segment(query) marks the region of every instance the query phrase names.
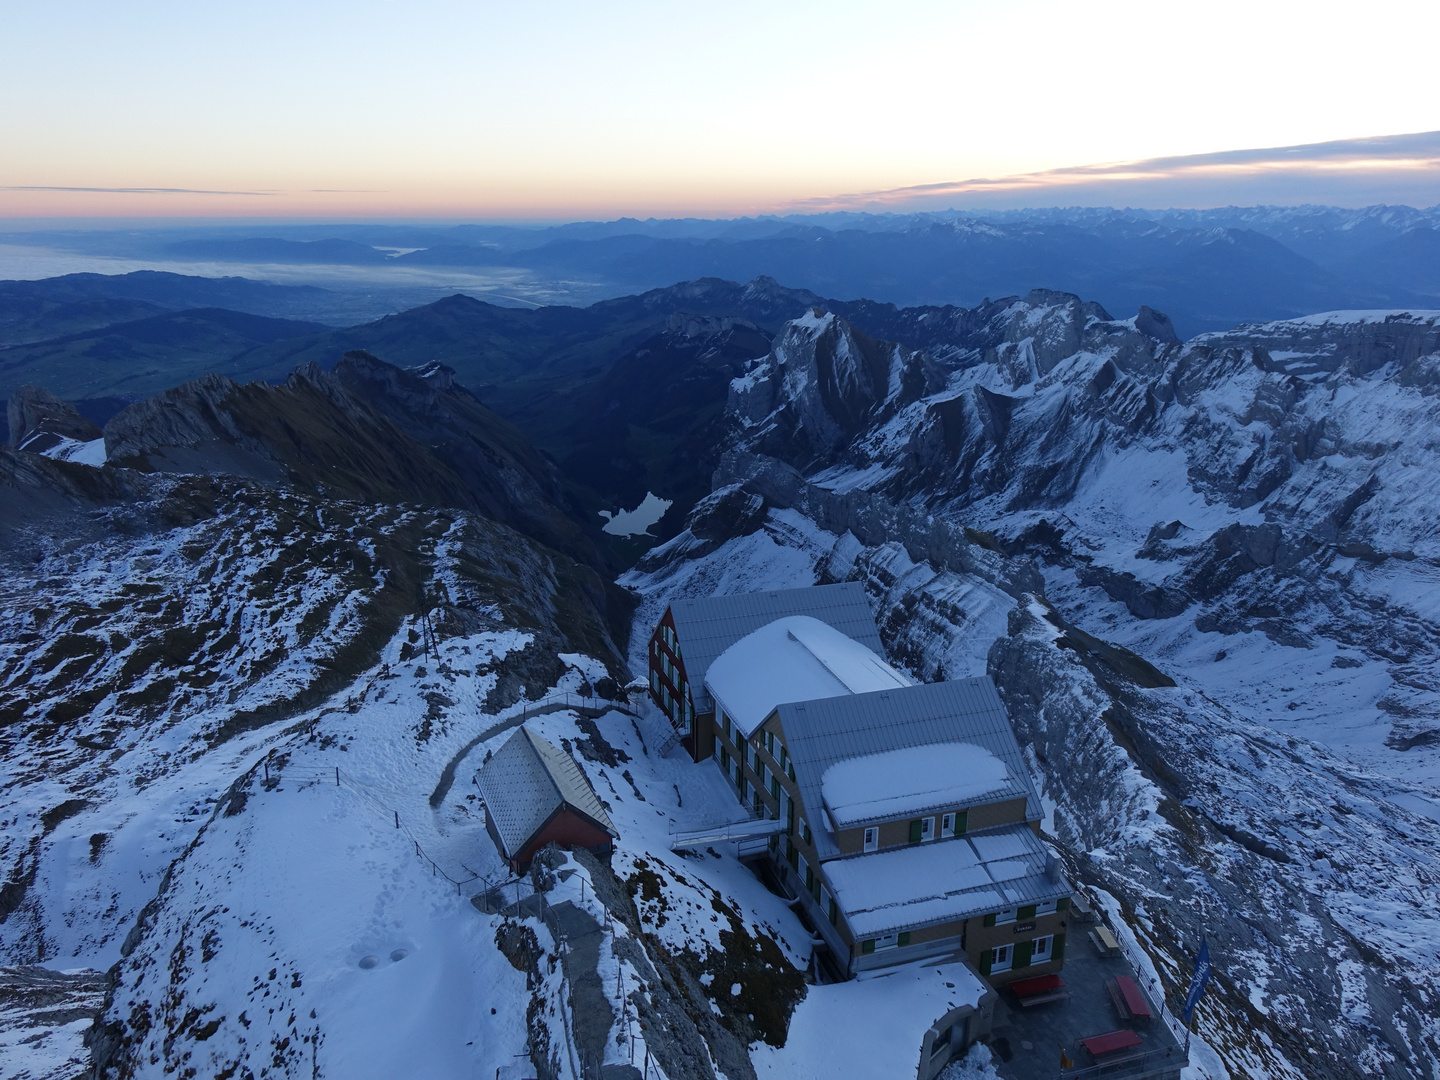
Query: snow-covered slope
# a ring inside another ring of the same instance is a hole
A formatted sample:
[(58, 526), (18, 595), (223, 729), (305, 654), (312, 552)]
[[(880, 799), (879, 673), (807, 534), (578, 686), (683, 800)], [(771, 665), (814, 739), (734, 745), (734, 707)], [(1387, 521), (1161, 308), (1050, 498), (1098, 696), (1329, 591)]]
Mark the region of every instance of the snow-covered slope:
[[(733, 445), (688, 530), (647, 556), (626, 580), (655, 614), (668, 597), (848, 578), (867, 584), (891, 655), (927, 680), (991, 671), (1026, 742), (1050, 811), (1046, 828), (1069, 849), (1074, 874), (1109, 891), (1179, 998), (1202, 934), (1208, 936), (1217, 976), (1197, 1025), (1235, 1075), (1428, 1076), (1440, 1065), (1433, 892), (1440, 883), (1440, 698), (1436, 573), (1440, 564), (1436, 392), (1440, 387), (1440, 313), (1335, 313), (1178, 343), (1156, 312), (1122, 322), (1072, 296), (1040, 292), (956, 327), (912, 365), (943, 368), (945, 387), (894, 399), (877, 395), (858, 428), (833, 415), (811, 422), (812, 387), (788, 374), (815, 368), (800, 352), (817, 335), (795, 324), (732, 390)], [(753, 408), (760, 384), (771, 386), (765, 412)], [(835, 316), (809, 316), (839, 337)]]
[[(147, 474), (0, 449), (0, 495), (14, 509), (0, 540), (0, 814), (0, 1076), (68, 1080), (91, 1065), (98, 1076), (347, 1077), (536, 1075), (577, 1080), (631, 1061), (668, 1080), (799, 1076), (798, 1066), (881, 1080), (914, 1066), (926, 1028), (978, 986), (959, 965), (910, 973), (892, 996), (884, 980), (807, 995), (811, 940), (792, 910), (726, 851), (671, 852), (674, 831), (729, 820), (743, 811), (715, 769), (658, 753), (665, 734), (659, 715), (620, 699), (628, 674), (615, 646), (613, 592), (593, 571), (506, 525), (471, 511), (350, 501), (227, 475)], [(541, 874), (516, 882), (493, 849), (471, 775), (523, 723), (578, 760), (621, 834), (611, 862), (547, 852)], [(837, 1031), (835, 1020), (891, 1008), (885, 1032)]]

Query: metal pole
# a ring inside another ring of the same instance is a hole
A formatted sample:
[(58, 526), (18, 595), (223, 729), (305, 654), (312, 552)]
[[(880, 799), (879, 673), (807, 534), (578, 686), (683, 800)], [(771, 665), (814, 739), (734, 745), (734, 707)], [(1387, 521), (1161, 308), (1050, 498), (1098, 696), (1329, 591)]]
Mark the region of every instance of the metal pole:
[(398, 816), (398, 810), (394, 810), (395, 820), (395, 828), (398, 830), (400, 827)]
[(340, 786), (340, 771), (337, 766), (335, 770), (336, 782), (336, 786)]

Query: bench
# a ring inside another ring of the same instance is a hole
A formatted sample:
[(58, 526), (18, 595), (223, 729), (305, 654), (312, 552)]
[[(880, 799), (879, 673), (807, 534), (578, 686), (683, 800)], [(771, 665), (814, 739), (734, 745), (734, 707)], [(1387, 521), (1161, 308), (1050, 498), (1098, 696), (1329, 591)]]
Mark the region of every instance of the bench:
[(1141, 1045), (1143, 1040), (1130, 1029), (1123, 1029), (1079, 1040), (1080, 1044), (1096, 1059), (1119, 1053)]
[(1010, 982), (1009, 988), (1015, 996), (1020, 1006), (1026, 1008), (1051, 1002), (1068, 1000), (1070, 996), (1061, 977), (1055, 973)]
[(1083, 923), (1095, 922), (1096, 916), (1095, 912), (1088, 899), (1078, 892), (1071, 897), (1070, 911), (1072, 921)]
[(1121, 1020), (1151, 1020), (1152, 1013), (1143, 993), (1133, 979), (1127, 976), (1119, 976), (1106, 981), (1106, 989)]
[(1088, 932), (1088, 936), (1098, 953), (1103, 957), (1114, 957), (1121, 955), (1121, 947), (1111, 930), (1106, 925), (1100, 924)]

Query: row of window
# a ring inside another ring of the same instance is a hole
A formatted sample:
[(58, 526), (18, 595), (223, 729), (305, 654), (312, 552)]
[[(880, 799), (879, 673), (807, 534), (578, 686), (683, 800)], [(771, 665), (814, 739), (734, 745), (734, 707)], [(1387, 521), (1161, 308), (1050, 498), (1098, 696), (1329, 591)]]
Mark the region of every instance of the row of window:
[[(1016, 968), (1046, 963), (1056, 958), (1056, 935), (1051, 934), (1038, 937), (1025, 942), (997, 946), (989, 950), (987, 956), (982, 958), (982, 974), (992, 974), (1006, 972)], [(983, 961), (988, 958), (988, 971)]]
[(1059, 898), (1036, 904), (1003, 909), (985, 916), (984, 922), (986, 926), (1002, 925), (1022, 920), (1027, 920), (1040, 916), (1051, 914), (1068, 909), (1068, 898)]

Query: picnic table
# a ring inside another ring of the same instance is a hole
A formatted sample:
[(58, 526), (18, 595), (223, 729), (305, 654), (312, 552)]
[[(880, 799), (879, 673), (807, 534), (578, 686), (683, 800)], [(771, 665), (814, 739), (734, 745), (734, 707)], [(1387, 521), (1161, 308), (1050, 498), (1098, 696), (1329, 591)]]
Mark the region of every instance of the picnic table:
[(1015, 995), (1022, 1009), (1050, 1002), (1068, 1000), (1069, 994), (1065, 988), (1066, 984), (1060, 976), (1054, 973), (1015, 981), (1009, 984), (1009, 988)]
[(1121, 946), (1111, 930), (1105, 924), (1100, 924), (1088, 932), (1088, 936), (1100, 954), (1108, 957), (1121, 955)]
[(1115, 1054), (1141, 1045), (1143, 1041), (1133, 1030), (1123, 1029), (1079, 1040), (1080, 1044), (1097, 1060), (1103, 1056)]
[(1118, 976), (1112, 980), (1107, 980), (1107, 989), (1119, 1015), (1122, 1020), (1135, 1019), (1151, 1020), (1152, 1013), (1147, 1000), (1133, 978), (1126, 976)]

